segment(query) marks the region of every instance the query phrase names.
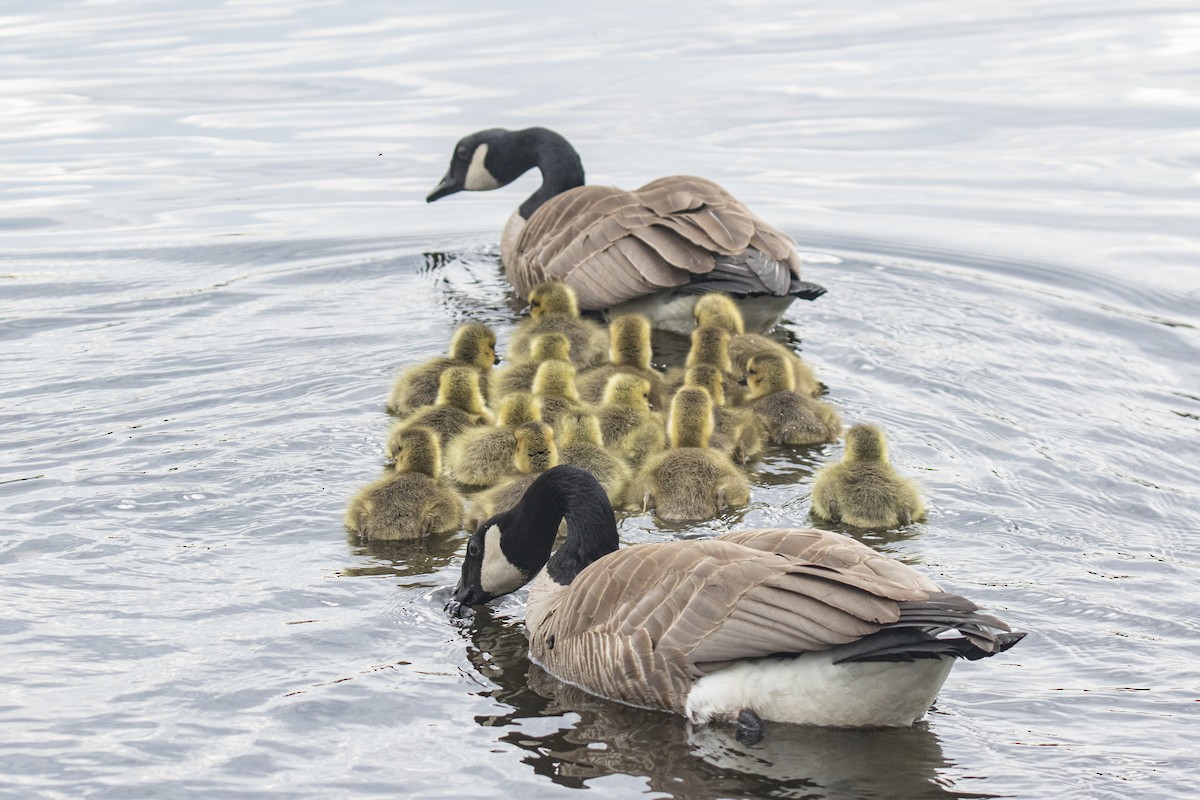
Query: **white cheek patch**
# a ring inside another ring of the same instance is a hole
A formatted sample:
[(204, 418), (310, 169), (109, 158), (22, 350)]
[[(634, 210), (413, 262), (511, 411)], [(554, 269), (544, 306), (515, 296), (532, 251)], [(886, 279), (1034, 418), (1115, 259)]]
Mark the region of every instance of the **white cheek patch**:
[(483, 191), (498, 188), (500, 184), (487, 169), (484, 163), (488, 150), (488, 146), (485, 142), (476, 148), (468, 168), (464, 184), (464, 189), (472, 191)]
[(500, 531), (497, 525), (492, 525), (485, 533), (483, 557), (480, 570), (480, 583), (483, 590), (489, 594), (498, 595), (507, 594), (521, 587), (527, 580), (523, 573), (506, 558), (500, 546)]

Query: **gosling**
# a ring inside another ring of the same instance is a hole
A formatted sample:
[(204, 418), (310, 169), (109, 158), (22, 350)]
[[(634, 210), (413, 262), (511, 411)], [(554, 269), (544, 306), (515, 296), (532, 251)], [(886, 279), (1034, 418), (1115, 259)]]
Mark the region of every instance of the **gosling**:
[(513, 363), (492, 372), (491, 383), (491, 396), (500, 398), (517, 391), (532, 391), (533, 380), (539, 365), (546, 361), (570, 362), (570, 341), (562, 333), (549, 333), (535, 336), (530, 345), (530, 358)]
[(542, 420), (553, 426), (564, 413), (581, 409), (579, 396), (575, 383), (575, 369), (570, 364), (557, 361), (548, 361), (540, 364), (534, 377), (533, 392), (540, 404)]
[(668, 383), (674, 391), (683, 386), (686, 369), (700, 365), (716, 367), (722, 375), (722, 389), (727, 403), (737, 406), (742, 404), (744, 392), (734, 376), (728, 350), (730, 335), (725, 329), (713, 326), (704, 326), (693, 329), (691, 336), (691, 346), (683, 369), (674, 369), (668, 373)]
[(467, 526), (473, 530), (481, 523), (496, 514), (509, 510), (518, 503), (535, 478), (544, 471), (558, 464), (558, 454), (551, 428), (543, 422), (531, 421), (518, 426), (515, 431), (516, 449), (512, 464), (518, 473), (499, 485), (475, 495), (467, 514)]
[(510, 338), (509, 351), (517, 356), (530, 352), (530, 344), (535, 336), (545, 333), (562, 333), (570, 340), (570, 359), (576, 368), (586, 368), (602, 363), (607, 349), (607, 337), (602, 327), (596, 323), (580, 317), (577, 298), (574, 290), (562, 282), (550, 281), (533, 288), (529, 296), (529, 312), (531, 318), (518, 325)]
[(697, 326), (712, 326), (722, 328), (731, 334), (728, 350), (733, 374), (743, 375), (751, 356), (762, 354), (773, 354), (785, 357), (792, 369), (796, 383), (795, 391), (809, 397), (819, 397), (826, 387), (815, 377), (809, 365), (796, 354), (781, 343), (757, 333), (746, 333), (742, 314), (735, 301), (725, 293), (713, 292), (704, 295), (694, 306), (693, 313)]
[(627, 502), (635, 507), (640, 505), (644, 513), (651, 509), (662, 519), (674, 521), (701, 520), (714, 517), (727, 508), (745, 506), (749, 501), (749, 484), (728, 456), (709, 448), (713, 427), (712, 401), (707, 391), (697, 388), (685, 388), (678, 391), (672, 401), (668, 424), (671, 448), (650, 458), (627, 492)]
[(748, 362), (745, 380), (749, 388), (747, 406), (762, 423), (767, 441), (772, 444), (799, 445), (812, 445), (836, 441), (841, 431), (841, 420), (835, 409), (827, 404), (794, 392), (795, 381), (789, 365), (781, 356), (770, 354), (752, 356)]
[(389, 459), (394, 457), (396, 445), (400, 432), (412, 426), (422, 426), (430, 428), (437, 437), (441, 452), (448, 451), (451, 441), (469, 428), (480, 424), (489, 424), (493, 421), (491, 415), (483, 405), (478, 372), (471, 368), (463, 367), (451, 367), (441, 373), (436, 404), (419, 410), (413, 415), (394, 424), (389, 434), (385, 450)]
[(666, 384), (661, 373), (652, 368), (651, 325), (645, 316), (638, 314), (620, 315), (612, 320), (609, 331), (610, 336), (609, 359), (611, 363), (593, 368), (581, 375), (577, 385), (583, 402), (591, 404), (601, 403), (606, 384), (612, 375), (620, 373), (634, 374), (646, 379), (651, 384), (650, 405), (654, 408), (663, 408), (667, 397)]
[(882, 430), (875, 426), (859, 424), (847, 430), (844, 455), (841, 462), (824, 467), (817, 473), (812, 492), (812, 515), (819, 520), (836, 523), (840, 522), (860, 528), (888, 529), (906, 525), (924, 518), (925, 510), (918, 488), (914, 482), (897, 474), (889, 462), (886, 439)]
[(559, 464), (578, 467), (592, 474), (603, 488), (612, 504), (617, 505), (632, 476), (631, 471), (624, 461), (608, 452), (603, 446), (599, 422), (594, 414), (581, 411), (565, 413), (559, 420), (556, 437), (559, 447)]
[(435, 434), (427, 428), (418, 426), (400, 432), (395, 443), (396, 462), (394, 469), (361, 489), (351, 500), (345, 514), (345, 528), (373, 540), (410, 540), (433, 534), (460, 530), (463, 520), (463, 502), (440, 476), (440, 449)]
[(493, 364), (497, 362), (495, 334), (491, 329), (481, 323), (468, 323), (458, 327), (451, 341), (448, 357), (437, 357), (409, 368), (397, 376), (385, 408), (390, 415), (406, 416), (418, 408), (435, 403), (438, 395), (440, 375), (448, 368), (457, 366), (474, 368), (479, 374), (481, 390), (486, 403), (487, 395), (487, 381)]
[(710, 365), (699, 365), (686, 369), (684, 387), (705, 389), (713, 400), (714, 429), (709, 446), (728, 454), (737, 463), (744, 464), (760, 454), (764, 446), (764, 433), (762, 424), (754, 414), (745, 409), (730, 409), (725, 406), (722, 375), (718, 369)]
[(639, 376), (628, 374), (618, 374), (611, 377), (606, 385), (603, 404), (594, 410), (600, 426), (603, 445), (615, 451), (633, 467), (639, 467), (650, 455), (662, 451), (666, 445), (663, 415), (651, 410), (649, 404), (651, 388), (649, 382)]
[(494, 485), (511, 471), (517, 447), (515, 429), (524, 423), (541, 419), (539, 401), (529, 392), (515, 392), (503, 398), (498, 413), (497, 426), (484, 428), (478, 427), (468, 429), (450, 445), (447, 461), (447, 471), (453, 480), (462, 485), (476, 487), (488, 487)]

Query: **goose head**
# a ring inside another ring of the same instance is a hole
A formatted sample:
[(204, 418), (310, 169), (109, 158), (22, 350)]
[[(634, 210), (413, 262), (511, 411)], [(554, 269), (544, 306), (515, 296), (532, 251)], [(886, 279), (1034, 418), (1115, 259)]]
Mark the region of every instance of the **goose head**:
[(672, 447), (708, 447), (714, 426), (711, 398), (705, 390), (697, 388), (683, 388), (676, 393), (672, 401), (668, 423), (668, 430)]
[(710, 292), (703, 295), (697, 302), (693, 309), (693, 314), (697, 327), (710, 326), (721, 328), (732, 334), (745, 334), (745, 328), (743, 316), (735, 301), (729, 295), (719, 292)]
[(439, 377), (439, 387), (437, 401), (437, 405), (451, 405), (471, 414), (482, 414), (484, 409), (479, 380), (479, 373), (469, 367), (452, 367), (443, 371)]
[(881, 429), (871, 425), (859, 424), (851, 427), (846, 434), (844, 461), (849, 462), (871, 462), (886, 463), (888, 459), (886, 439)]
[(534, 167), (539, 167), (543, 176), (543, 185), (520, 209), (522, 218), (528, 219), (541, 203), (558, 193), (584, 184), (584, 171), (578, 154), (563, 136), (544, 128), (532, 128), (515, 131), (495, 128), (476, 132), (460, 139), (454, 149), (449, 168), (441, 181), (427, 197), (429, 203), (461, 191), (487, 191), (507, 185)]
[(795, 380), (790, 366), (782, 356), (771, 354), (763, 354), (752, 357), (747, 363), (745, 383), (749, 388), (750, 399), (755, 399), (769, 395), (779, 391), (795, 391)]
[(471, 364), (482, 369), (488, 369), (499, 361), (496, 351), (496, 336), (491, 329), (480, 323), (468, 323), (459, 327), (455, 332), (451, 342), (450, 355), (453, 359)]
[[(521, 500), (510, 510), (496, 515), (482, 523), (469, 538), (453, 602), (462, 605), (478, 605), (512, 592), (529, 582), (545, 567), (553, 580), (566, 586), (588, 564), (619, 548), (615, 516), (604, 489), (590, 473), (572, 466), (557, 466), (540, 475), (530, 486)], [(552, 558), (550, 552), (564, 515), (567, 521), (567, 539)]]
[(397, 438), (394, 449), (396, 472), (406, 472), (422, 474), (432, 478), (439, 477), (441, 470), (439, 442), (435, 434), (428, 428), (421, 426), (416, 426), (401, 431)]

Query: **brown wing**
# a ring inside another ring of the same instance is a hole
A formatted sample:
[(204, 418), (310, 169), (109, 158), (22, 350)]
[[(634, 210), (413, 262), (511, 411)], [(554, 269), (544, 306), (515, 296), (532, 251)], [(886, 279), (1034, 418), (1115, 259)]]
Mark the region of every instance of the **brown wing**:
[(800, 265), (790, 238), (761, 219), (714, 182), (690, 176), (671, 176), (654, 181), (632, 193), (611, 187), (585, 186), (566, 191), (543, 204), (526, 224), (517, 243), (515, 263), (508, 266), (509, 279), (524, 297), (536, 283), (552, 278), (566, 281), (577, 291), (582, 309), (601, 309), (657, 290), (685, 285), (696, 275), (714, 271), (714, 256), (737, 256), (752, 247), (780, 262), (798, 278)]
[[(582, 571), (564, 592), (557, 610), (547, 617), (539, 639), (531, 641), (531, 652), (554, 674), (605, 695), (655, 707), (680, 709), (694, 678), (733, 659), (822, 650), (861, 639), (900, 618), (900, 600), (926, 600), (928, 581), (910, 568), (886, 558), (848, 538), (822, 531), (744, 531), (708, 540), (644, 545), (623, 549)], [(555, 646), (546, 646), (551, 633)]]

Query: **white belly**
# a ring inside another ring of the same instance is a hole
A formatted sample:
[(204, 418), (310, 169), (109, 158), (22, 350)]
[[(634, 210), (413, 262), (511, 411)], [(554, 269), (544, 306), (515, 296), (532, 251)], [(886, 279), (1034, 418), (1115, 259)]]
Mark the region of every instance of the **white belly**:
[(858, 663), (834, 665), (829, 653), (813, 653), (794, 658), (772, 658), (740, 662), (696, 681), (687, 698), (686, 713), (693, 722), (734, 719), (742, 709), (751, 709), (765, 720), (839, 727), (910, 726), (928, 710), (953, 665), (953, 658), (923, 659), (911, 662)]

